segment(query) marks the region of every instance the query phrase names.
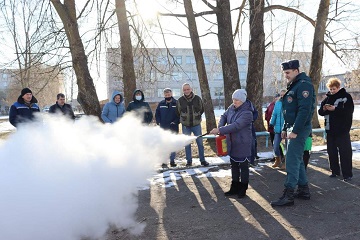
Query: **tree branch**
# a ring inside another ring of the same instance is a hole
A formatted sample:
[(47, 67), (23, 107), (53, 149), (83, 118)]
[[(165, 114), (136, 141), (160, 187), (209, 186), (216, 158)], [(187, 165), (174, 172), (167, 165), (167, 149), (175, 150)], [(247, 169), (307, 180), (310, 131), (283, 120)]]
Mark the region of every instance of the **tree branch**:
[(307, 15), (300, 11), (299, 10), (284, 6), (280, 5), (272, 5), (270, 6), (264, 7), (264, 12), (266, 12), (276, 10), (283, 10), (285, 11), (294, 13), (298, 15), (308, 21), (314, 26), (315, 26), (315, 20), (307, 16)]

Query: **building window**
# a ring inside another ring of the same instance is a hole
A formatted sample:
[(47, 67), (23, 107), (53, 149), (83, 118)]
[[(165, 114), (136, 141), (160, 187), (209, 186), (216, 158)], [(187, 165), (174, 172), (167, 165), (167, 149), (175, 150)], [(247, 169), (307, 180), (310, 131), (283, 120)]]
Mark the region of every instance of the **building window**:
[(181, 65), (182, 63), (182, 56), (174, 56), (174, 59), (177, 64)]
[(180, 89), (176, 88), (174, 88), (173, 90), (172, 88), (173, 97), (178, 97), (182, 95)]
[(223, 87), (215, 87), (214, 90), (214, 95), (218, 98), (219, 98), (224, 95)]
[(239, 65), (246, 65), (246, 57), (245, 57), (241, 56), (243, 57), (239, 57), (237, 58), (238, 64)]
[(221, 59), (217, 57), (216, 56), (214, 63), (214, 64), (218, 65), (221, 64)]
[(163, 89), (158, 89), (157, 93), (157, 97), (164, 97)]
[(187, 80), (192, 80), (190, 81), (194, 80), (197, 80), (197, 72), (189, 71), (190, 72), (185, 72), (185, 73)]
[(5, 73), (3, 73), (2, 77), (3, 79), (7, 79), (8, 75)]
[(246, 82), (247, 74), (247, 73), (243, 71), (241, 71), (240, 74), (240, 80), (245, 80)]
[(180, 72), (173, 72), (172, 75), (172, 79), (176, 81), (178, 81), (182, 80), (182, 73)]
[(186, 64), (195, 64), (195, 60), (193, 56), (186, 56)]
[(204, 63), (205, 65), (209, 65), (210, 63), (210, 58), (208, 56), (204, 56)]
[(145, 98), (153, 98), (154, 96), (154, 90), (152, 89), (146, 89), (145, 91), (144, 89), (144, 94)]
[(214, 80), (223, 80), (223, 74), (221, 73), (215, 73), (214, 76)]
[(121, 79), (119, 76), (113, 76), (113, 80), (114, 82), (118, 82), (122, 80)]

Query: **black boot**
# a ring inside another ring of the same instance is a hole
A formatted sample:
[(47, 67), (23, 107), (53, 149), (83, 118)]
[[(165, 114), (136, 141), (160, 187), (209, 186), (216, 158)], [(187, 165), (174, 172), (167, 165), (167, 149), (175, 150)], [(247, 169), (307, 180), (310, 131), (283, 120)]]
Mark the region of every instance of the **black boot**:
[(277, 200), (278, 201), (273, 201), (271, 202), (271, 206), (289, 206), (294, 205), (294, 189), (289, 188), (285, 188), (283, 194), (284, 195)]
[(303, 199), (305, 200), (309, 200), (311, 196), (308, 185), (299, 185), (297, 190), (294, 194), (294, 197), (297, 198)]
[(304, 151), (303, 156), (303, 160), (305, 168), (306, 170), (307, 168), (307, 166), (309, 162), (310, 156), (310, 155), (309, 151)]
[(239, 184), (240, 186), (238, 192), (238, 198), (244, 198), (246, 195), (246, 191), (248, 188), (248, 183), (244, 183), (240, 182)]
[(224, 193), (226, 195), (224, 196), (229, 196), (238, 194), (239, 182), (232, 181), (231, 186), (229, 191)]

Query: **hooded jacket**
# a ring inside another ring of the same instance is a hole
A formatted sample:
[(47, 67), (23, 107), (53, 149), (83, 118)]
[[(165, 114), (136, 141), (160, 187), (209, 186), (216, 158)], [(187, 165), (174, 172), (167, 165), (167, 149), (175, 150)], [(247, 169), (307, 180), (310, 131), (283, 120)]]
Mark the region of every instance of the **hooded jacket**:
[[(106, 123), (114, 123), (117, 119), (122, 117), (125, 112), (125, 107), (123, 103), (123, 97), (119, 91), (114, 91), (112, 94), (112, 96), (108, 103), (105, 104), (101, 115), (102, 120)], [(115, 103), (114, 99), (116, 95), (119, 95), (120, 97), (120, 103), (118, 104)]]
[(220, 135), (226, 135), (227, 145), (227, 149), (230, 156), (237, 159), (242, 159), (251, 156), (251, 148), (253, 139), (252, 132), (253, 113), (253, 109), (250, 101), (247, 101), (237, 108), (236, 109), (232, 103), (221, 117), (218, 125), (219, 127)]
[(283, 131), (288, 131), (286, 130), (292, 127), (292, 133), (298, 134), (304, 127), (311, 127), (312, 116), (315, 108), (315, 103), (316, 97), (313, 85), (310, 78), (303, 72), (296, 76), (294, 80), (288, 85), (287, 90), (282, 99), (283, 114), (285, 122), (284, 121)]
[(25, 102), (21, 95), (18, 98), (17, 102), (16, 102), (11, 106), (9, 114), (9, 120), (11, 124), (15, 127), (18, 127), (18, 124), (30, 121), (34, 119), (34, 112), (40, 112), (40, 108), (37, 104), (37, 100), (33, 95), (29, 105), (25, 104)]
[[(326, 95), (327, 97), (322, 101), (320, 107), (318, 111), (319, 115), (324, 116), (325, 118), (325, 129), (328, 134), (336, 135), (340, 135), (344, 133), (348, 133), (351, 128), (354, 109), (354, 105), (353, 100), (350, 94), (346, 92), (345, 88), (341, 88), (338, 92), (332, 95), (329, 91)], [(326, 104), (335, 105), (335, 110), (333, 111), (323, 110), (323, 106)]]
[[(149, 104), (146, 102), (145, 101), (144, 95), (142, 91), (138, 89), (136, 89), (133, 94), (133, 101), (129, 103), (128, 107), (127, 107), (126, 111), (135, 111), (139, 114), (138, 115), (143, 117), (143, 123), (147, 123), (148, 124), (152, 122), (153, 116), (152, 111)], [(140, 92), (142, 97), (141, 100), (137, 100), (135, 97), (135, 96), (137, 92)]]

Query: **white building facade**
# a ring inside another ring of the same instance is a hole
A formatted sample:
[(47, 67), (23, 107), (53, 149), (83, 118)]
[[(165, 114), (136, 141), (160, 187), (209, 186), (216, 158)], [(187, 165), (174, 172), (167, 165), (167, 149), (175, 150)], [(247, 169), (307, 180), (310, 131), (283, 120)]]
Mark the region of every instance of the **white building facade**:
[[(160, 102), (163, 98), (163, 89), (167, 87), (172, 88), (174, 97), (177, 98), (182, 94), (181, 88), (182, 84), (187, 82), (191, 84), (195, 93), (201, 95), (201, 91), (197, 73), (195, 60), (192, 49), (175, 48), (171, 49), (161, 48), (151, 48), (134, 50), (134, 65), (137, 81), (137, 87), (144, 92), (146, 101), (151, 102)], [(264, 97), (272, 97), (283, 88), (286, 86), (286, 81), (283, 76), (281, 68), (281, 63), (290, 59), (299, 59), (301, 71), (308, 72), (310, 64), (311, 53), (307, 52), (298, 53), (286, 52), (269, 52), (267, 51), (265, 55), (264, 84)], [(224, 88), (220, 52), (218, 49), (202, 49), (211, 95), (215, 106), (223, 104), (223, 92), (227, 90)], [(109, 97), (114, 90), (123, 91), (123, 86), (120, 49), (110, 47), (107, 51), (107, 92)], [(246, 88), (248, 63), (248, 56), (249, 52), (244, 50), (237, 50), (236, 52), (240, 83), (242, 88)]]

